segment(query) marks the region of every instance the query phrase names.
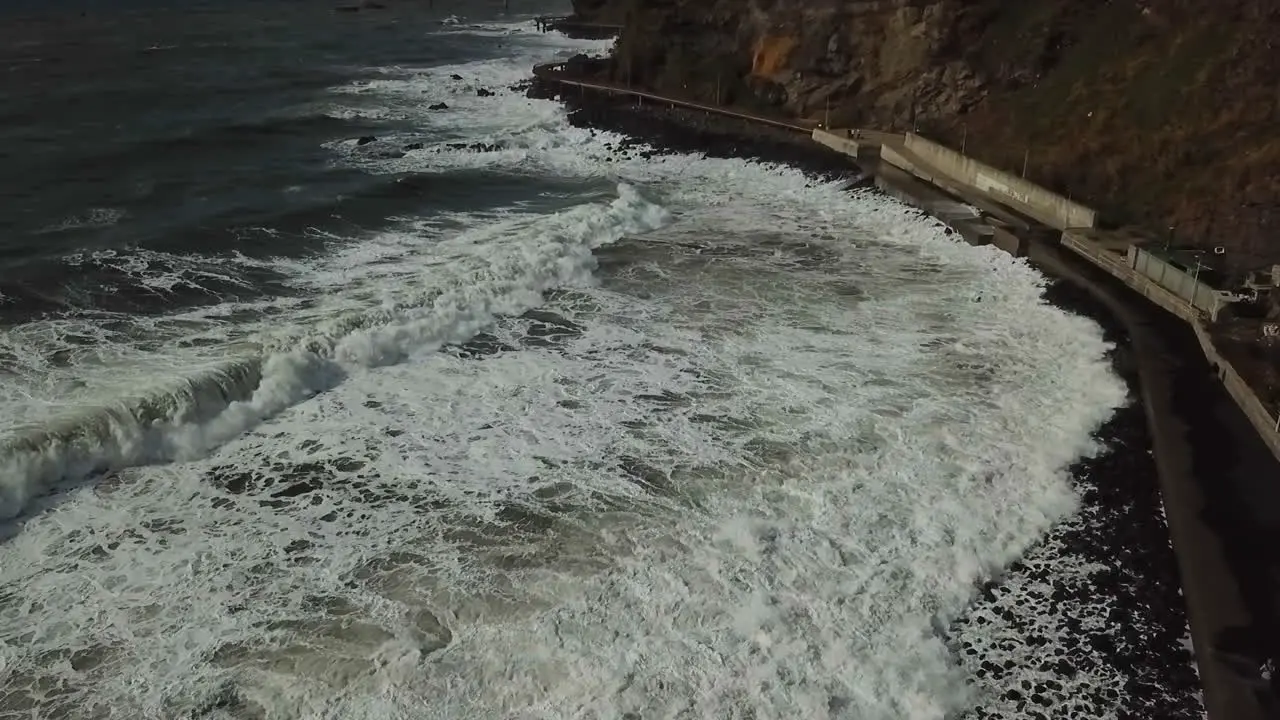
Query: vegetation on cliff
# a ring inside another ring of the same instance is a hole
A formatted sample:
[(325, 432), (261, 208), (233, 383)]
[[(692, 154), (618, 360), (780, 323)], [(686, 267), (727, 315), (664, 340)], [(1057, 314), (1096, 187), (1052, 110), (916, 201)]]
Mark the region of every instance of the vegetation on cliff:
[(705, 100), (765, 108), (840, 125), (920, 131), (998, 166), (1020, 169), (1025, 161), (1029, 178), (1098, 207), (1110, 220), (1173, 230), (1176, 243), (1227, 247), (1226, 262), (1240, 270), (1280, 261), (1280, 6), (1271, 0), (831, 0), (574, 0), (579, 15), (625, 25), (612, 62), (604, 71), (615, 80)]

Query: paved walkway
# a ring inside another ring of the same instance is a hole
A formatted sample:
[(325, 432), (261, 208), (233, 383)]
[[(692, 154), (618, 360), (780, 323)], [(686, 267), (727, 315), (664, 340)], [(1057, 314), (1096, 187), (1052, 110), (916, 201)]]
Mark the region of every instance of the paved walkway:
[(624, 85), (605, 81), (577, 79), (563, 72), (563, 65), (536, 65), (533, 70), (534, 75), (544, 81), (570, 87), (616, 95), (633, 97), (642, 102), (647, 100), (652, 103), (695, 110), (804, 133), (811, 133), (816, 124), (808, 121), (770, 117), (725, 107), (670, 97), (628, 87)]

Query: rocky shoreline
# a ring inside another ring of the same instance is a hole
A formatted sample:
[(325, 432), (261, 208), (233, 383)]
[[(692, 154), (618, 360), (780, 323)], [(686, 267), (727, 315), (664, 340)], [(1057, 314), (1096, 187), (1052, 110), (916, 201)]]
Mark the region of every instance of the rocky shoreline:
[(711, 157), (739, 157), (794, 166), (814, 175), (830, 179), (855, 177), (861, 172), (851, 159), (815, 145), (807, 135), (724, 116), (717, 116), (682, 108), (650, 104), (638, 104), (631, 98), (567, 92), (560, 87), (534, 79), (527, 90), (529, 97), (560, 100), (568, 109), (570, 123), (575, 127), (615, 132), (628, 136), (620, 151), (646, 152), (652, 155), (686, 153), (702, 153)]
[[(969, 672), (976, 699), (965, 718), (1049, 718), (1053, 717), (1200, 718), (1204, 712), (1192, 657), (1176, 562), (1169, 539), (1145, 414), (1139, 399), (1137, 369), (1123, 324), (1084, 289), (1060, 279), (1049, 288), (1046, 299), (1065, 310), (1095, 319), (1115, 346), (1110, 360), (1129, 386), (1132, 403), (1115, 414), (1095, 435), (1108, 450), (1072, 466), (1073, 481), (1083, 500), (1081, 513), (1057, 526), (999, 578), (983, 587), (967, 611), (943, 631), (960, 665)], [(623, 99), (568, 93), (535, 82), (529, 90), (533, 97), (557, 97), (567, 104), (574, 126), (625, 134), (617, 152), (654, 154), (697, 152), (716, 157), (739, 157), (789, 165), (824, 178), (858, 178), (861, 173), (849, 158), (821, 149), (801, 134), (686, 110), (634, 103)]]

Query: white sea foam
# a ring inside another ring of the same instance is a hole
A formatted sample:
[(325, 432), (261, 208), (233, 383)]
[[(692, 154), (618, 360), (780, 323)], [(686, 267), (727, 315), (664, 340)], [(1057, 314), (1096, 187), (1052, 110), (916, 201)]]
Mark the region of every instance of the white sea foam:
[[(295, 325), (282, 333), (260, 329), (253, 337), (263, 354), (230, 362), (251, 364), (256, 387), (247, 398), (235, 398), (239, 387), (226, 387), (231, 403), (210, 418), (206, 399), (193, 408), (180, 399), (177, 407), (157, 417), (125, 410), (85, 409), (55, 421), (54, 428), (25, 433), (9, 447), (0, 464), (0, 517), (14, 517), (32, 496), (61, 480), (142, 464), (199, 457), (277, 413), (338, 383), (354, 367), (369, 367), (398, 362), (414, 352), (433, 351), (446, 344), (463, 342), (505, 314), (518, 314), (541, 303), (542, 293), (553, 288), (588, 283), (595, 262), (591, 250), (628, 234), (641, 233), (667, 221), (665, 211), (641, 198), (630, 186), (620, 185), (618, 199), (605, 209), (585, 205), (565, 213), (486, 229), (477, 237), (465, 235), (440, 245), (438, 257), (415, 278), (424, 284), (398, 297), (386, 296), (380, 305), (321, 306), (318, 322)], [(153, 391), (164, 399), (177, 394), (161, 384)]]
[[(688, 156), (620, 161), (607, 150), (612, 137), (568, 128), (559, 107), (506, 92), (437, 116), (414, 104), (436, 100), (452, 67), (401, 76), (359, 93), (409, 116), (510, 143), (497, 154), (437, 149), (390, 160), (333, 152), (372, 171), (445, 172), (471, 164), (523, 175), (623, 183), (610, 203), (588, 198), (555, 215), (517, 209), (335, 241), (324, 258), (274, 262), (300, 297), (257, 309), (248, 323), (205, 322), (199, 331), (254, 344), (265, 358), (252, 394), (195, 423), (162, 422), (137, 431), (110, 426), (107, 458), (184, 461), (124, 469), (53, 501), (0, 548), (0, 666), (7, 688), (0, 710), (69, 717), (756, 717), (941, 718), (966, 704), (965, 680), (934, 631), (962, 608), (976, 583), (1002, 568), (1076, 505), (1063, 469), (1092, 448), (1090, 434), (1124, 398), (1124, 387), (1107, 367), (1099, 328), (1043, 304), (1041, 277), (1004, 253), (951, 242), (934, 223), (877, 194), (850, 195), (785, 168)], [(577, 50), (581, 45), (529, 33), (513, 59), (468, 67), (490, 79), (527, 72), (528, 60)], [(494, 354), (479, 360), (435, 349), (486, 328)], [(66, 471), (66, 460), (49, 455), (16, 497)]]

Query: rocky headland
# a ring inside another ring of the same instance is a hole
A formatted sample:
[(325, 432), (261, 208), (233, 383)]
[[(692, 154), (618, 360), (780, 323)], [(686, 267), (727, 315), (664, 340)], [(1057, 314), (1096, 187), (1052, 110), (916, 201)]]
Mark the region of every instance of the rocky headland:
[(1031, 0), (1014, 3), (995, 0), (573, 0), (578, 15), (591, 21), (624, 25), (612, 59), (595, 70), (600, 76), (668, 94), (826, 122), (836, 126), (918, 131), (1002, 168), (1026, 169), (1029, 179), (1100, 208), (1109, 222), (1137, 224), (1173, 235), (1176, 244), (1227, 248), (1223, 260), (1234, 270), (1255, 269), (1280, 260), (1280, 6), (1269, 0)]

